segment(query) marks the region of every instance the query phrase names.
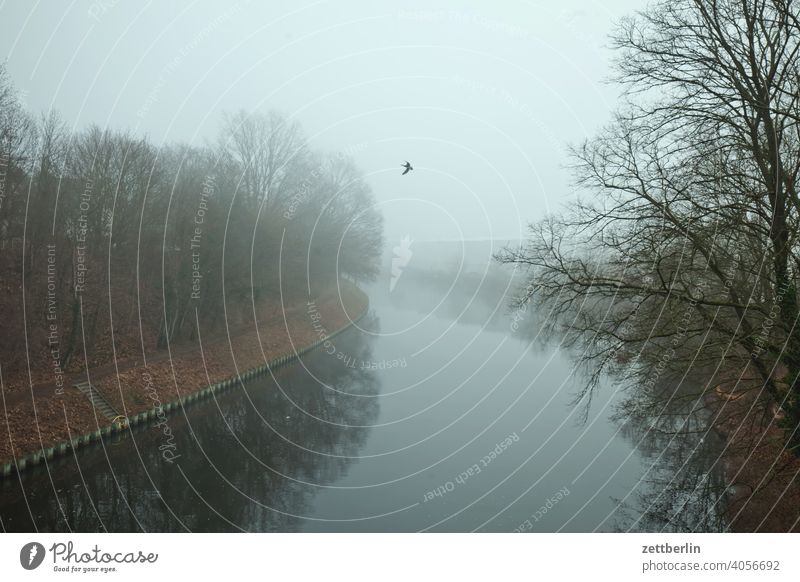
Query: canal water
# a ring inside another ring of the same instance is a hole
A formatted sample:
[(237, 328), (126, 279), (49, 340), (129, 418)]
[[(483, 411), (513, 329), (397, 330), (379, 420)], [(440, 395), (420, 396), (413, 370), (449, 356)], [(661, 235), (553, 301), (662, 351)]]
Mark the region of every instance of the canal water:
[(498, 303), (475, 310), (475, 302), (465, 301), (463, 307), (412, 287), (392, 290), (385, 284), (370, 287), (371, 313), (350, 330), (296, 363), (169, 416), (168, 424), (174, 436), (173, 462), (165, 461), (163, 430), (148, 426), (0, 482), (0, 518), (5, 531), (389, 531), (588, 532), (630, 528), (650, 465), (631, 436), (609, 419), (619, 395), (611, 383), (597, 393), (588, 412), (572, 403), (581, 383), (567, 355), (556, 347), (541, 347), (519, 331), (524, 318)]

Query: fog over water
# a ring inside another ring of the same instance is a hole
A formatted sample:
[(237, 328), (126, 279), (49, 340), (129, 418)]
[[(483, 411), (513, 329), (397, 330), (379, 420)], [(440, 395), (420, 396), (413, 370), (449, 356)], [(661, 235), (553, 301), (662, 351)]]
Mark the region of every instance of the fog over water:
[[(532, 348), (528, 337), (512, 327), (514, 320), (497, 298), (498, 273), (481, 285), (469, 276), (451, 292), (430, 278), (423, 288), (419, 273), (407, 272), (391, 292), (387, 271), (369, 288), (371, 314), (331, 343), (272, 375), (245, 382), (243, 386), (170, 418), (182, 457), (177, 466), (163, 462), (157, 444), (164, 436), (152, 426), (84, 451), (79, 459), (86, 481), (75, 470), (71, 458), (51, 463), (53, 484), (41, 467), (1, 485), (0, 517), (7, 530), (90, 531), (103, 527), (110, 531), (301, 531), (311, 532), (452, 531), (611, 531), (638, 527), (639, 493), (650, 502), (640, 478), (649, 466), (635, 449), (636, 439), (608, 420), (620, 393), (608, 385), (585, 423), (571, 399), (580, 384), (566, 354), (554, 347)], [(619, 500), (629, 500), (630, 514), (619, 512)], [(37, 490), (51, 490), (57, 495), (37, 495)]]
[[(715, 531), (726, 529), (725, 433), (711, 416), (739, 395), (717, 389), (739, 370), (727, 360), (746, 300), (727, 303), (729, 290), (747, 286), (763, 241), (725, 239), (737, 217), (694, 216), (707, 248), (689, 249), (683, 225), (661, 228), (661, 198), (681, 205), (668, 180), (649, 176), (642, 203), (625, 154), (640, 151), (620, 137), (622, 85), (610, 83), (614, 60), (607, 36), (617, 22), (645, 8), (644, 0), (413, 0), (398, 2), (310, 0), (0, 2), (0, 148), (9, 186), (0, 203), (0, 318), (10, 321), (0, 357), (13, 422), (0, 442), (0, 461), (13, 442), (36, 445), (28, 418), (40, 407), (51, 442), (71, 419), (90, 437), (77, 451), (52, 455), (0, 483), (0, 529), (11, 531), (464, 531), (508, 532)], [(712, 178), (697, 186), (672, 149), (665, 155), (681, 192), (700, 193), (715, 206)], [(164, 434), (151, 423), (155, 409), (168, 420), (180, 462), (163, 455)], [(585, 159), (569, 149), (599, 135)], [(719, 236), (724, 251), (719, 268), (708, 269)], [(134, 375), (142, 367), (152, 382), (153, 399)], [(771, 279), (751, 284), (768, 303)], [(764, 418), (779, 418), (781, 403), (769, 401)], [(212, 385), (190, 407), (183, 398)], [(53, 368), (67, 381), (54, 393)], [(620, 195), (619, 216), (604, 211)], [(636, 136), (651, 146), (645, 121)]]

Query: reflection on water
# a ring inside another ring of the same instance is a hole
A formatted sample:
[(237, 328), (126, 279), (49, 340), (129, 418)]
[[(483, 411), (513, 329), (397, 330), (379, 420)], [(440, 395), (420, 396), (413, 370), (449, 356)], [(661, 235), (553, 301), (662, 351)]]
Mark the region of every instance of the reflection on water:
[(620, 509), (615, 528), (619, 531), (666, 532), (722, 532), (727, 528), (724, 518), (726, 483), (724, 476), (724, 439), (710, 427), (709, 416), (701, 401), (696, 401), (687, 411), (679, 398), (668, 401), (657, 418), (649, 418), (632, 414), (621, 420), (624, 437), (635, 445), (647, 464), (641, 484), (627, 500), (620, 500)]
[[(302, 364), (278, 372), (276, 383), (268, 377), (249, 381), (244, 388), (235, 389), (169, 418), (179, 457), (173, 464), (164, 461), (159, 450), (163, 434), (155, 427), (135, 429), (132, 438), (119, 437), (115, 443), (79, 454), (79, 465), (71, 458), (49, 463), (52, 480), (43, 466), (23, 475), (22, 483), (10, 479), (0, 484), (2, 526), (9, 531), (184, 531), (295, 531), (318, 486), (339, 480), (363, 446), (378, 412), (376, 372), (336, 364), (319, 352), (304, 358)], [(369, 360), (369, 346), (363, 334), (347, 332), (336, 339), (353, 353)]]
[(491, 293), (451, 292), (434, 284), (422, 289), (412, 273), (390, 291), (378, 285), (369, 290), (374, 314), (334, 340), (331, 349), (321, 349), (267, 378), (260, 378), (168, 418), (178, 457), (172, 464), (162, 458), (163, 432), (152, 426), (34, 470), (0, 483), (0, 521), (6, 531), (459, 531), (603, 531), (626, 530), (685, 531), (718, 529), (721, 486), (717, 443), (688, 423), (657, 432), (645, 417), (613, 422), (613, 412), (629, 405), (612, 383), (604, 386), (586, 412), (572, 402), (581, 384), (568, 355), (552, 346), (532, 348), (532, 330), (512, 327), (513, 316), (494, 288)]

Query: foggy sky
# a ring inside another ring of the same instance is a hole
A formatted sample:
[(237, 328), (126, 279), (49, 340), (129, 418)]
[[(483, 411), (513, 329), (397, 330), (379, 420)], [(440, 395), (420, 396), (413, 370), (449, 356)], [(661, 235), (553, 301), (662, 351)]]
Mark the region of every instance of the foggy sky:
[[(565, 147), (588, 136), (608, 121), (619, 90), (601, 82), (610, 74), (606, 36), (615, 20), (645, 6), (641, 0), (483, 1), (353, 1), (128, 2), (109, 0), (58, 2), (0, 2), (0, 44), (11, 76), (32, 113), (57, 108), (76, 130), (92, 123), (148, 135), (155, 144), (176, 141), (204, 144), (216, 136), (223, 111), (277, 109), (301, 122), (312, 147), (349, 151), (366, 175), (386, 219), (387, 247), (406, 235), (416, 240), (491, 238), (514, 239), (524, 236), (525, 224), (560, 206), (571, 193)], [(400, 164), (407, 158), (417, 169), (402, 178)]]

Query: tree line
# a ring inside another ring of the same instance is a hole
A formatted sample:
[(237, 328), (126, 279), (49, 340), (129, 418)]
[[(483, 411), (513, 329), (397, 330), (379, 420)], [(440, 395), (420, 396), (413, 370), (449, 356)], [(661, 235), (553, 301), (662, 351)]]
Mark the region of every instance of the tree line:
[[(31, 353), (53, 352), (50, 335), (58, 342), (58, 364), (66, 370), (94, 351), (98, 362), (108, 360), (110, 348), (134, 352), (196, 337), (199, 328), (204, 334), (280, 315), (280, 308), (322, 293), (341, 276), (357, 281), (375, 277), (382, 241), (382, 218), (362, 174), (347, 156), (311, 149), (298, 123), (275, 111), (260, 113), (242, 111), (224, 116), (217, 138), (202, 147), (183, 143), (160, 145), (127, 131), (92, 126), (74, 131), (55, 110), (36, 116), (26, 110), (4, 66), (0, 68), (0, 271), (6, 287), (2, 314), (8, 321), (2, 353), (21, 366), (22, 334), (28, 333)], [(57, 315), (48, 319), (48, 295)]]

